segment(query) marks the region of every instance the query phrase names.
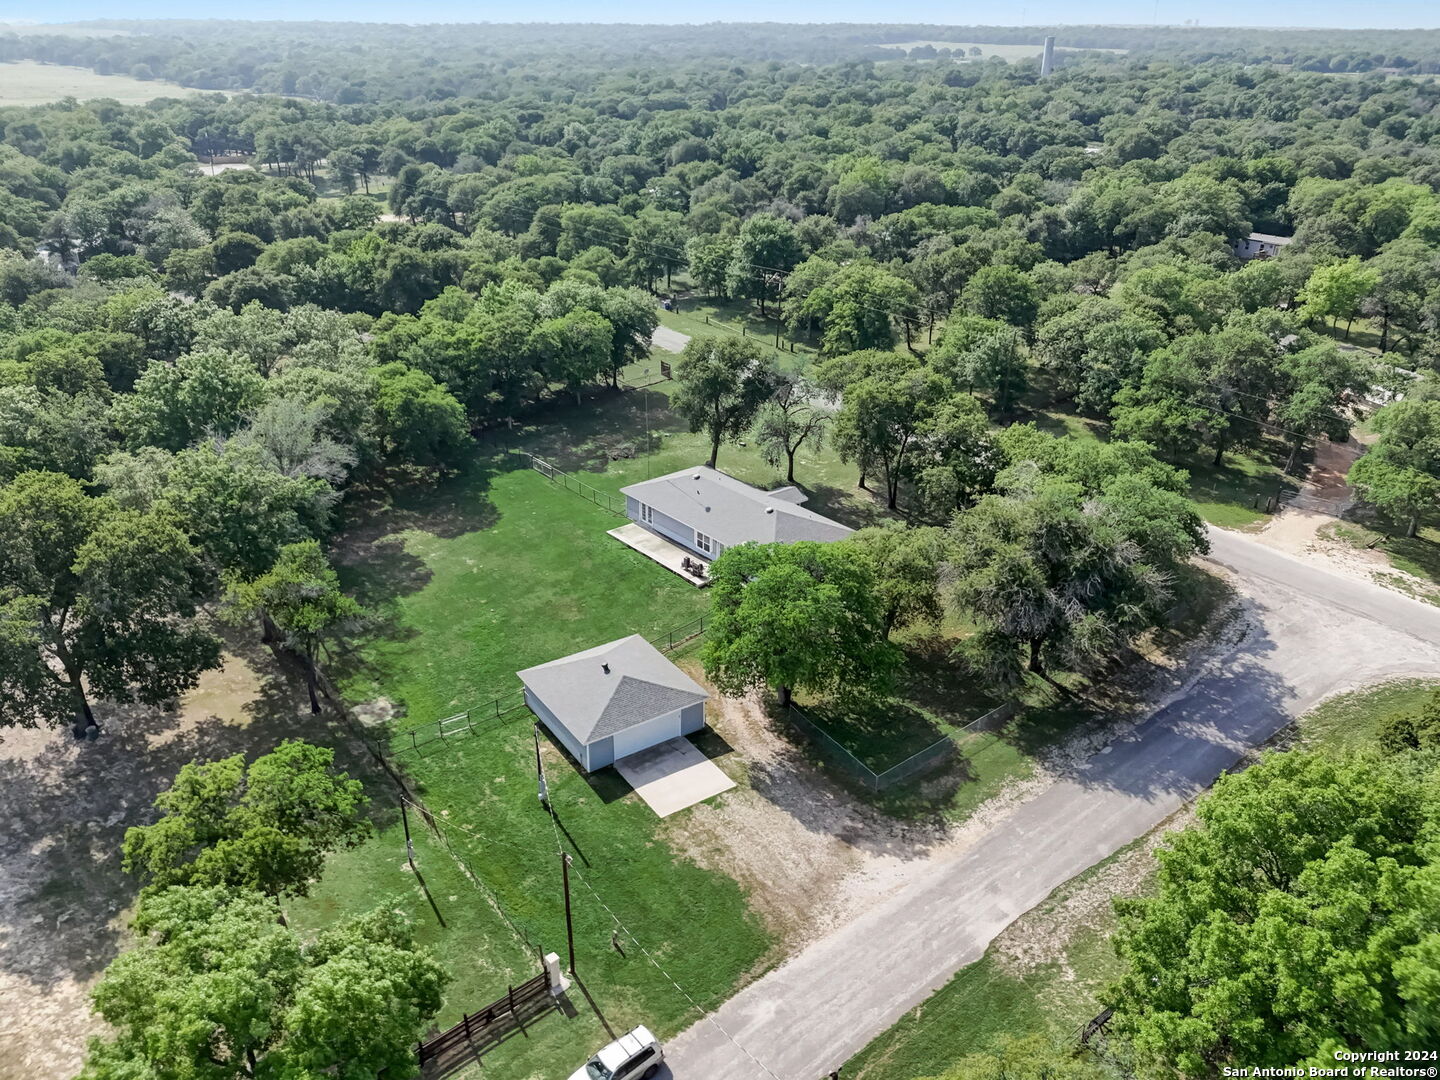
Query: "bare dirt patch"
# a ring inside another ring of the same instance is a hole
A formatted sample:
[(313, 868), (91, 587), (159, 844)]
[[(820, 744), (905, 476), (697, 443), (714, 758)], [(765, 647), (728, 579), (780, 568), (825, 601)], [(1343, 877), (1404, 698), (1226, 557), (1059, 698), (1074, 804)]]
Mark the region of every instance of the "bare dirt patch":
[[(709, 714), (713, 743), (704, 748), (740, 784), (735, 790), (667, 820), (662, 835), (673, 848), (706, 868), (726, 873), (740, 882), (777, 941), (768, 962), (773, 963), (876, 905), (916, 875), (933, 872), (936, 863), (958, 858), (1017, 808), (1155, 708), (1155, 702), (1180, 695), (1201, 674), (1204, 658), (1246, 632), (1247, 621), (1233, 599), (1219, 605), (1200, 635), (1133, 659), (1106, 685), (1104, 707), (1111, 721), (1078, 732), (1037, 759), (1031, 776), (1010, 783), (957, 826), (938, 820), (900, 821), (863, 802), (807, 762), (796, 746), (774, 729), (774, 722), (755, 698), (736, 699), (713, 693)], [(697, 663), (681, 662), (693, 677), (705, 682)]]
[(120, 869), (120, 844), (126, 828), (150, 820), (152, 802), (184, 763), (239, 753), (263, 754), (285, 738), (299, 737), (339, 746), (338, 763), (359, 776), (367, 763), (324, 718), (311, 717), (302, 681), (249, 641), (230, 641), (224, 670), (207, 673), (176, 710), (96, 709), (105, 733), (95, 741), (77, 741), (68, 729), (7, 731), (0, 750), (0, 912), (0, 1080), (64, 1080), (80, 1069), (86, 1040), (104, 1027), (89, 1009), (88, 991), (108, 963), (125, 947), (125, 924), (136, 894), (136, 883)]
[[(1328, 513), (1287, 506), (1271, 517), (1262, 529), (1253, 534), (1259, 542), (1303, 560), (1322, 564), (1334, 571), (1356, 579), (1379, 584), (1430, 602), (1440, 602), (1440, 590), (1431, 582), (1393, 566), (1383, 551), (1348, 542), (1339, 532), (1348, 527), (1347, 522)], [(1325, 438), (1318, 441), (1313, 465), (1302, 488), (1302, 494), (1332, 503), (1336, 507), (1350, 505), (1355, 494), (1345, 481), (1349, 469), (1365, 449), (1361, 438), (1353, 438), (1345, 443), (1334, 443)], [(1354, 514), (1353, 508), (1345, 511), (1347, 520)]]

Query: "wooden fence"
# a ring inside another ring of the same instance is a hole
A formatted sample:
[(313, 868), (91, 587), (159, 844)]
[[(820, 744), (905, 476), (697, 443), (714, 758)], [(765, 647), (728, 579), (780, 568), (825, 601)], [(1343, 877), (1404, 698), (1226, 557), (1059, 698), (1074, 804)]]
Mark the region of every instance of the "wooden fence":
[(557, 1006), (546, 973), (539, 975), (518, 986), (511, 986), (505, 995), (475, 1013), (462, 1015), (462, 1021), (449, 1029), (417, 1044), (417, 1054), (421, 1068), (431, 1075), (444, 1074), (474, 1059), (476, 1055), (498, 1043), (515, 1030), (523, 1030), (526, 1023)]

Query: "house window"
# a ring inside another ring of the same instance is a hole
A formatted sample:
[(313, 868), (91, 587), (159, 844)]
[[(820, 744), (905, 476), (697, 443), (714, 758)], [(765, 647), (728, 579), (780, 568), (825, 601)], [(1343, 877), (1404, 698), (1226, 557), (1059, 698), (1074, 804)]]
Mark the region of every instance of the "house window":
[(697, 549), (704, 553), (709, 554), (712, 552), (713, 543), (710, 537), (697, 531), (695, 535), (696, 537), (696, 545)]
[(644, 523), (648, 524), (653, 523), (653, 509), (647, 504), (640, 504), (640, 520)]

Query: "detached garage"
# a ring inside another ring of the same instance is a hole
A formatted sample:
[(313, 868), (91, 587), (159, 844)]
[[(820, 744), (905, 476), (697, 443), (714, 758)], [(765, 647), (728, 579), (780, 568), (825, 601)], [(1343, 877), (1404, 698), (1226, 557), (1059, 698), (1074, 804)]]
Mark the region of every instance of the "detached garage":
[(518, 672), (529, 707), (588, 773), (610, 765), (617, 760), (680, 736), (697, 732), (704, 727), (704, 702), (709, 694), (641, 636), (635, 635)]

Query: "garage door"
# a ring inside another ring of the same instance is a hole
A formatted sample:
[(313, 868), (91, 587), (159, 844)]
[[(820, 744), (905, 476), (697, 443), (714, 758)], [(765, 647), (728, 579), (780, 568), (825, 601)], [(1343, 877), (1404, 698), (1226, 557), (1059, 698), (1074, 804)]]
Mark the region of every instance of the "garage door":
[(617, 733), (613, 736), (614, 758), (618, 759), (643, 750), (681, 734), (680, 728), (681, 722), (680, 713), (665, 715)]

